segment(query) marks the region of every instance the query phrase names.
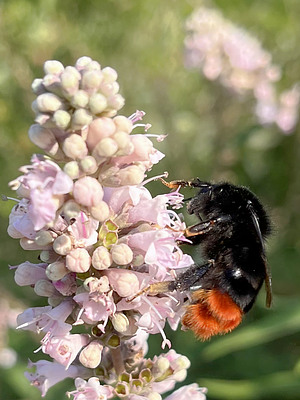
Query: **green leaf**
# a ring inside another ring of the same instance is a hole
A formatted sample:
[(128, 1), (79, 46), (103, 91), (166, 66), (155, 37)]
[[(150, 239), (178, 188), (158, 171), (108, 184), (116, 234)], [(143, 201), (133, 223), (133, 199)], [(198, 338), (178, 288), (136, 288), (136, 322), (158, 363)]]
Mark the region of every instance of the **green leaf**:
[[(254, 380), (236, 380), (204, 379), (199, 380), (199, 385), (208, 388), (208, 398), (220, 399), (227, 400), (254, 400), (264, 399), (281, 400), (285, 398), (291, 398), (292, 395), (299, 395), (300, 391), (300, 381), (299, 376), (292, 371), (284, 371), (267, 375)], [(292, 397), (296, 399), (297, 397)]]

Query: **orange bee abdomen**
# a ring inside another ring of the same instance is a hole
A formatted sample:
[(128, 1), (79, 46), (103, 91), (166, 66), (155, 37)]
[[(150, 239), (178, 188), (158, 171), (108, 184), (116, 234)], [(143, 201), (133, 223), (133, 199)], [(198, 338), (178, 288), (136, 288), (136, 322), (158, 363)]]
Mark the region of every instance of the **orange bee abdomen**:
[(202, 289), (192, 293), (192, 297), (193, 303), (187, 306), (186, 312), (183, 316), (182, 321), (183, 326), (192, 330), (199, 339), (206, 340), (215, 335), (220, 334), (224, 334), (231, 331), (239, 325), (242, 319), (243, 313), (241, 309), (236, 304), (227, 293), (223, 293), (217, 289), (207, 290), (202, 290)]

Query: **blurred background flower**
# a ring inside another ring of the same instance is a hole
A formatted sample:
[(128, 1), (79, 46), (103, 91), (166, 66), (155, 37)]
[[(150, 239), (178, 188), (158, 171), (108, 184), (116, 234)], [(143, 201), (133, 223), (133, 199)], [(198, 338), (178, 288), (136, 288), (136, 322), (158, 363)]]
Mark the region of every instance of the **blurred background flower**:
[[(50, 0), (2, 0), (0, 7), (1, 56), (0, 69), (0, 107), (1, 139), (0, 144), (1, 192), (11, 196), (6, 182), (16, 178), (18, 166), (29, 164), (31, 154), (39, 150), (26, 135), (35, 116), (30, 107), (36, 96), (30, 90), (34, 77), (41, 76), (44, 61), (57, 58), (65, 65), (72, 65), (79, 56), (86, 55), (118, 70), (119, 93), (127, 99), (121, 113), (131, 115), (137, 108), (145, 110), (152, 124), (151, 132), (168, 134), (167, 139), (155, 146), (167, 156), (152, 171), (153, 176), (168, 170), (171, 179), (190, 178), (198, 176), (205, 180), (226, 180), (249, 186), (269, 208), (274, 222), (275, 232), (268, 245), (269, 261), (272, 270), (275, 300), (271, 311), (265, 309), (263, 292), (251, 313), (237, 330), (229, 335), (213, 339), (208, 343), (197, 342), (189, 332), (166, 332), (177, 352), (187, 355), (192, 362), (186, 383), (196, 382), (208, 388), (208, 400), (279, 399), (298, 400), (300, 396), (300, 308), (299, 304), (300, 260), (299, 176), (300, 130), (296, 123), (297, 113), (297, 85), (300, 80), (300, 26), (298, 22), (300, 3), (295, 0), (259, 1), (237, 0), (233, 2), (218, 0), (204, 4), (198, 0), (168, 1), (108, 0), (104, 2), (89, 0), (82, 2)], [(184, 68), (184, 44), (187, 37), (186, 22), (199, 6), (208, 6), (230, 24), (245, 32), (242, 43), (251, 37), (258, 51), (268, 55), (271, 65), (277, 66), (271, 80), (277, 106), (295, 110), (293, 128), (283, 129), (290, 114), (277, 113), (275, 123), (266, 125), (255, 113), (257, 97), (230, 90), (217, 79), (209, 79), (198, 70)], [(9, 369), (1, 368), (0, 381), (1, 397), (13, 400), (40, 399), (40, 393), (29, 386), (23, 375), (29, 356), (34, 363), (38, 358), (32, 355), (32, 349), (39, 346), (30, 332), (16, 333), (10, 329), (6, 347), (14, 348), (19, 357), (17, 364)], [(34, 304), (35, 294), (27, 287), (19, 287), (13, 284), (13, 272), (8, 270), (8, 264), (16, 265), (25, 260), (17, 242), (8, 237), (6, 230), (11, 204), (3, 202), (0, 209), (1, 227), (1, 256), (2, 286), (11, 287), (12, 295), (26, 304), (24, 308)], [(63, 393), (70, 389), (70, 382), (66, 381), (50, 390), (45, 399), (50, 400), (63, 397)], [(150, 343), (149, 357), (160, 353), (161, 337), (153, 338)], [(163, 190), (157, 181), (149, 185), (153, 195)], [(29, 261), (37, 263), (34, 250)], [(193, 256), (200, 258), (197, 252)]]

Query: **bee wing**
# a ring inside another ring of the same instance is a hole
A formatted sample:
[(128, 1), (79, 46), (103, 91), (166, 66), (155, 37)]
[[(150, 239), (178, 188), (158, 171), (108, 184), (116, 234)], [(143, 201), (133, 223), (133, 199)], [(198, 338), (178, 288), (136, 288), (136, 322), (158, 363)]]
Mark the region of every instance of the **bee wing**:
[(254, 225), (261, 244), (263, 260), (264, 260), (265, 269), (266, 275), (265, 281), (266, 297), (266, 305), (269, 309), (270, 308), (272, 303), (272, 282), (271, 273), (266, 260), (265, 252), (264, 243), (259, 224), (257, 216), (253, 208), (252, 204), (248, 202), (248, 209), (249, 209), (251, 213), (251, 217)]

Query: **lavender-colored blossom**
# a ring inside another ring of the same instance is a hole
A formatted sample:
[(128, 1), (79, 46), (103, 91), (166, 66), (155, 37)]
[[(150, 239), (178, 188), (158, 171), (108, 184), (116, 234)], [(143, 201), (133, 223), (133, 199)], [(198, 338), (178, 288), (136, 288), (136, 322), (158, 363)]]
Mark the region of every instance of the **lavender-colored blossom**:
[(8, 233), (11, 237), (16, 238), (20, 238), (24, 237), (30, 239), (34, 239), (36, 234), (33, 222), (30, 218), (28, 214), (28, 207), (30, 203), (28, 199), (23, 198), (14, 206), (10, 214), (9, 219)]
[(84, 321), (89, 324), (97, 323), (98, 328), (105, 333), (105, 327), (107, 323), (110, 316), (114, 314), (116, 307), (112, 297), (112, 292), (104, 293), (93, 291), (95, 292), (78, 294), (74, 297), (74, 301), (81, 306), (80, 318)]
[(70, 192), (73, 186), (73, 181), (61, 170), (57, 164), (42, 157), (41, 159), (36, 156), (33, 156), (32, 161), (32, 165), (24, 167), (20, 170), (25, 174), (18, 178), (20, 185), (24, 189), (28, 191), (30, 201), (28, 207), (28, 215), (33, 224), (36, 231), (40, 230), (48, 223), (54, 220), (57, 209), (57, 201), (63, 199), (63, 195)]
[(145, 289), (149, 284), (174, 279), (178, 270), (194, 264), (192, 258), (181, 250), (178, 243), (184, 241), (185, 224), (173, 209), (182, 206), (183, 197), (177, 192), (153, 197), (145, 187), (150, 180), (161, 178), (167, 174), (145, 180), (148, 171), (165, 156), (153, 146), (152, 137), (159, 142), (166, 136), (149, 134), (150, 124), (141, 123), (146, 113), (137, 111), (128, 117), (116, 114), (123, 104), (123, 99), (118, 92), (117, 74), (111, 67), (102, 68), (97, 62), (82, 56), (73, 67), (64, 67), (60, 62), (52, 60), (44, 63), (45, 76), (32, 84), (37, 97), (32, 106), (36, 114), (35, 123), (29, 130), (29, 138), (49, 156), (33, 155), (31, 164), (20, 169), (23, 175), (10, 183), (19, 198), (10, 215), (8, 233), (14, 238), (20, 239), (20, 244), (24, 250), (40, 250), (40, 264), (26, 262), (14, 267), (16, 284), (32, 286), (37, 295), (48, 298), (48, 306), (29, 308), (18, 316), (18, 328), (44, 334), (39, 348), (56, 362), (41, 361), (29, 364), (36, 367), (36, 372), (25, 376), (45, 395), (50, 387), (66, 377), (75, 378), (76, 390), (68, 393), (76, 400), (96, 400), (114, 397), (133, 399), (161, 399), (160, 394), (172, 389), (185, 378), (189, 364), (186, 358), (172, 351), (149, 360), (145, 358), (148, 347), (147, 340), (149, 334), (161, 333), (163, 348), (172, 346), (163, 329), (167, 322), (175, 331), (184, 311), (185, 293), (176, 293), (151, 297)]
[(76, 277), (76, 273), (67, 273), (60, 279), (56, 280), (52, 282), (55, 289), (64, 296), (71, 296), (75, 294), (77, 289)]
[(80, 334), (71, 334), (67, 333), (67, 334), (63, 336), (59, 336), (45, 337), (42, 342), (42, 349), (43, 353), (47, 354), (60, 364), (65, 366), (67, 370), (83, 347), (88, 344), (88, 336)]
[(112, 398), (114, 394), (113, 392), (113, 388), (107, 385), (101, 385), (98, 378), (93, 377), (86, 381), (80, 378), (76, 378), (75, 381), (76, 391), (70, 392), (68, 394), (73, 396), (73, 400), (106, 400)]
[[(273, 64), (271, 54), (263, 48), (259, 40), (252, 36), (245, 30), (237, 26), (221, 14), (218, 10), (201, 6), (188, 18), (186, 25), (188, 33), (185, 42), (185, 63), (187, 67), (200, 69), (204, 76), (209, 80), (218, 81), (225, 87), (240, 96), (252, 96), (256, 102), (255, 113), (260, 123), (265, 124), (276, 123), (283, 133), (287, 134), (293, 131), (299, 119), (300, 91), (298, 83), (287, 91), (282, 93), (277, 92), (275, 84), (281, 77), (280, 68)], [(286, 96), (291, 100), (285, 102), (282, 98)]]
[(73, 306), (72, 302), (67, 300), (62, 302), (57, 306), (53, 308), (50, 306), (29, 308), (19, 315), (17, 319), (19, 329), (30, 330), (38, 332), (38, 333), (42, 331), (48, 334), (55, 335), (63, 335), (71, 330), (72, 326), (64, 321), (70, 314), (72, 312)]
[(30, 381), (32, 385), (38, 388), (41, 392), (42, 397), (44, 397), (49, 389), (51, 387), (57, 383), (67, 378), (75, 378), (79, 375), (83, 374), (84, 368), (80, 366), (71, 366), (66, 370), (64, 366), (56, 362), (52, 362), (44, 360), (40, 360), (33, 364), (29, 359), (28, 368), (36, 367), (36, 372), (33, 373), (25, 372), (25, 377)]
[(180, 388), (175, 391), (170, 395), (165, 398), (165, 400), (185, 400), (189, 398), (191, 398), (197, 400), (206, 400), (206, 395), (207, 389), (205, 388), (201, 388), (195, 383)]
[(46, 270), (47, 264), (44, 263), (36, 264), (31, 263), (28, 261), (24, 262), (19, 265), (11, 268), (16, 268), (15, 271), (15, 281), (19, 286), (23, 286), (34, 285), (38, 280), (46, 278)]

